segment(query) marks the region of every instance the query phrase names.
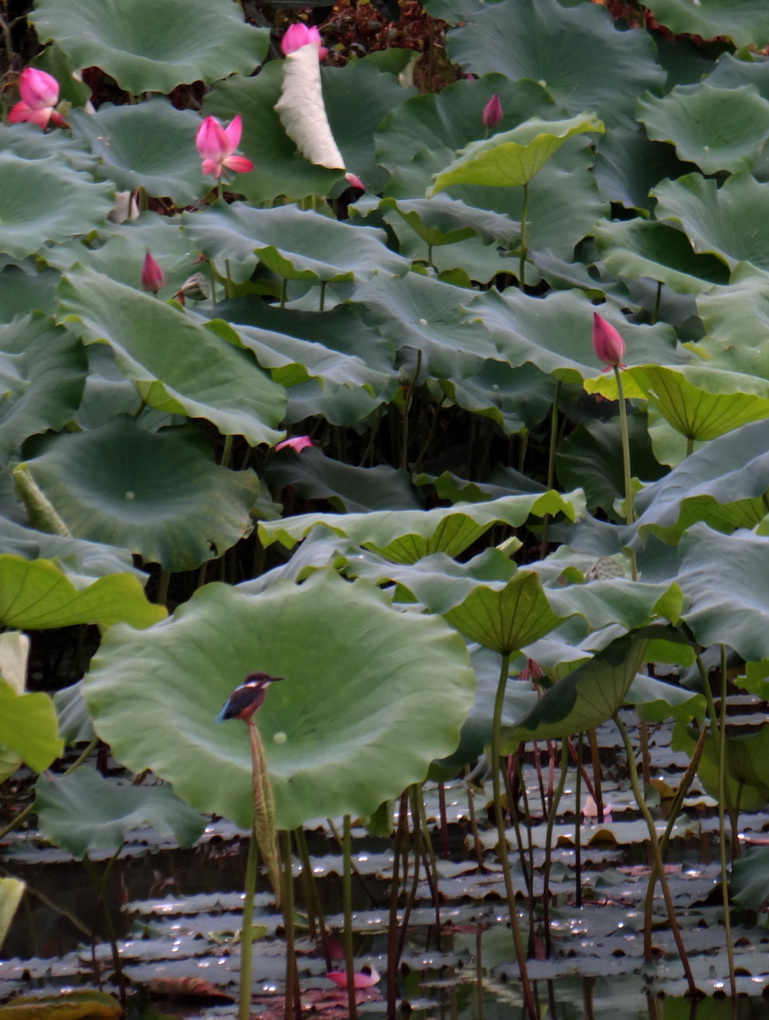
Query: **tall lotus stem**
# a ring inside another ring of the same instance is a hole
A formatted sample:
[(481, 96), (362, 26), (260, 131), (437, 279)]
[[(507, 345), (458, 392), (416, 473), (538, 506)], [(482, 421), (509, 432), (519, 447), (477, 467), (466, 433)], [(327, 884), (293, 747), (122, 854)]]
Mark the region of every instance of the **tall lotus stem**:
[(538, 1014), (531, 989), (521, 937), (509, 860), (501, 797), (500, 766), (500, 741), (502, 712), (509, 670), (510, 652), (502, 653), (500, 672), (494, 708), (490, 755), (490, 763), (492, 775), (495, 816), (498, 838), (499, 856), (502, 866), (511, 928), (516, 958), (518, 965), (526, 1012), (531, 1020), (537, 1020)]
[[(553, 831), (559, 805), (565, 786), (568, 769), (568, 738), (564, 737), (562, 741), (561, 756), (561, 770), (558, 784), (551, 800), (547, 821), (545, 851), (543, 902), (543, 917), (545, 932), (545, 943), (546, 949), (549, 955), (551, 945), (549, 891), (549, 881), (552, 858), (552, 843)], [(576, 817), (579, 825), (579, 801), (577, 801)]]
[(518, 283), (520, 291), (525, 291), (525, 264), (528, 251), (527, 226), (527, 222), (529, 199), (529, 192), (528, 183), (523, 183), (523, 200), (520, 224), (520, 255), (519, 262)]
[(343, 900), (344, 922), (344, 937), (343, 941), (347, 982), (348, 1012), (350, 1020), (357, 1020), (357, 1013), (352, 936), (352, 879), (351, 856), (351, 821), (349, 815), (345, 815), (343, 822)]
[[(622, 383), (620, 366), (615, 364), (613, 368), (617, 384), (623, 459), (623, 467), (625, 494), (625, 512), (626, 522), (629, 526), (635, 521), (634, 498), (632, 483), (629, 435), (624, 390)], [(631, 575), (633, 581), (638, 580), (638, 574), (635, 550), (630, 549)]]
[(241, 957), (238, 1020), (249, 1020), (251, 1008), (252, 980), (253, 913), (258, 857), (257, 845), (253, 829), (249, 841), (244, 888), (244, 901), (242, 913), (240, 947)]
[(258, 846), (266, 865), (269, 879), (275, 894), (276, 906), (280, 906), (281, 896), (280, 858), (276, 838), (274, 801), (261, 737), (252, 716), (247, 721), (251, 746), (254, 823), (254, 833)]

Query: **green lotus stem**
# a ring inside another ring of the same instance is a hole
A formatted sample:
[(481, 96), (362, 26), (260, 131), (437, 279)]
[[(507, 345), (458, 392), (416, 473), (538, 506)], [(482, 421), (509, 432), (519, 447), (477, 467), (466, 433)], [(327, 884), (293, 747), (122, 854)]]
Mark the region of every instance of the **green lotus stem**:
[(429, 835), (424, 800), (424, 788), (416, 783), (413, 788), (413, 802), (419, 822), (419, 831), (426, 877), (433, 901), (435, 914), (436, 936), (436, 948), (440, 951), (440, 931), (441, 927), (440, 912), (440, 901), (438, 883), (437, 859), (432, 840)]
[(274, 800), (262, 742), (260, 734), (252, 716), (247, 721), (251, 747), (252, 761), (253, 819), (254, 834), (260, 851), (267, 867), (268, 876), (276, 897), (276, 906), (280, 907), (281, 899), (280, 858), (276, 837)]
[(697, 656), (697, 663), (707, 703), (710, 722), (710, 731), (716, 752), (718, 776), (717, 794), (719, 825), (719, 845), (724, 927), (729, 968), (730, 990), (734, 1002), (737, 996), (734, 958), (731, 933), (725, 818), (726, 802), (731, 802), (730, 792), (726, 786), (726, 720), (727, 666), (725, 645), (721, 645), (721, 683), (719, 711), (716, 712), (708, 675), (701, 657)]
[(285, 277), (282, 282), (281, 288), (280, 299), (280, 308), (284, 308), (286, 303), (287, 297), (287, 280)]
[(686, 451), (686, 457), (691, 455), (694, 449), (694, 437), (689, 435), (686, 438), (687, 442)]
[(300, 826), (295, 831), (295, 840), (302, 864), (302, 878), (304, 894), (308, 913), (310, 935), (316, 938), (319, 930), (321, 936), (324, 953), (327, 957), (327, 969), (331, 969), (331, 962), (328, 956), (325, 937), (326, 929), (325, 918), (311, 863), (304, 829)]
[[(284, 1011), (285, 1020), (292, 1020), (292, 1012), (295, 1020), (301, 1017), (301, 1003), (298, 985), (298, 975), (295, 950), (294, 900), (293, 891), (293, 867), (289, 832), (285, 829), (281, 834), (283, 845), (284, 868), (283, 875), (284, 879), (282, 900), (283, 908), (284, 929), (286, 944), (285, 1002)], [(280, 880), (280, 869), (277, 876)]]
[(220, 464), (223, 467), (229, 467), (231, 459), (233, 442), (233, 435), (226, 435), (223, 448)]
[(626, 753), (629, 776), (633, 793), (640, 811), (647, 825), (653, 858), (653, 867), (657, 872), (661, 887), (671, 929), (688, 986), (691, 998), (699, 998), (699, 993), (695, 983), (678, 923), (668, 882), (664, 870), (664, 864), (659, 840), (657, 836), (654, 820), (645, 801), (639, 780), (633, 748), (626, 728), (616, 713), (613, 718), (622, 740)]
[(388, 1018), (396, 1017), (397, 993), (398, 943), (398, 905), (401, 855), (400, 849), (404, 839), (408, 801), (407, 792), (401, 794), (396, 832), (390, 893), (389, 913), (387, 935), (387, 1012)]
[[(617, 386), (623, 459), (623, 467), (625, 494), (625, 518), (628, 525), (635, 521), (634, 498), (632, 483), (629, 435), (626, 407), (620, 367), (614, 364), (613, 369)], [(635, 551), (631, 549), (630, 554), (632, 580), (638, 580), (638, 575)]]
[[(691, 758), (671, 805), (668, 823), (660, 841), (660, 848), (663, 859), (665, 854), (679, 811), (696, 775), (708, 730), (703, 727)], [(656, 867), (652, 867), (650, 874), (645, 898), (644, 919), (644, 955), (646, 959), (651, 958), (652, 950), (652, 928), (651, 924), (654, 892), (656, 886), (657, 876)]]
[(211, 301), (213, 306), (217, 305), (216, 294), (215, 272), (212, 260), (207, 260), (207, 261), (211, 291)]
[(249, 839), (244, 886), (244, 901), (242, 913), (240, 945), (240, 978), (238, 1020), (249, 1020), (251, 1007), (252, 989), (252, 959), (254, 902), (258, 856), (257, 842), (253, 829)]
[[(568, 769), (568, 739), (564, 736), (561, 747), (561, 767), (559, 780), (551, 800), (546, 829), (545, 857), (543, 877), (544, 885), (542, 906), (546, 949), (549, 955), (551, 948), (549, 879), (552, 860), (552, 839), (554, 826), (558, 808), (565, 786)], [(577, 804), (576, 814), (579, 822), (579, 804)]]
[(519, 289), (525, 292), (525, 263), (528, 252), (527, 243), (527, 222), (529, 199), (529, 191), (528, 182), (523, 184), (523, 199), (520, 224), (520, 253), (518, 279)]
[(357, 1016), (356, 991), (354, 980), (353, 937), (352, 902), (351, 834), (351, 821), (350, 816), (346, 814), (343, 820), (343, 897), (344, 931), (343, 943), (347, 981), (347, 988), (348, 1010), (350, 1020), (356, 1020)]
[(168, 606), (168, 596), (171, 573), (165, 569), (161, 569), (158, 579), (157, 602), (159, 605)]
[(325, 298), (327, 283), (328, 282), (322, 279), (320, 286), (319, 311), (322, 312), (325, 310)]
[[(548, 462), (546, 486), (549, 491), (553, 488), (555, 473), (555, 459), (558, 435), (558, 409), (560, 389), (560, 379), (556, 383), (551, 412), (551, 422), (548, 453)], [(550, 515), (546, 514), (543, 519), (540, 543), (540, 558), (545, 558), (547, 545), (547, 537)]]
[(230, 263), (230, 259), (225, 259), (225, 295), (228, 299), (234, 297), (234, 285), (231, 276)]
[(105, 898), (106, 882), (114, 864), (126, 844), (124, 839), (108, 860), (100, 879), (98, 876), (95, 867), (86, 854), (83, 859), (84, 866), (95, 886), (97, 891), (92, 932), (91, 933), (93, 951), (95, 955), (96, 935), (96, 924), (99, 911), (103, 914), (118, 990), (118, 994), (121, 1005), (125, 1010), (127, 993), (126, 988), (126, 978), (123, 971), (117, 943), (117, 936), (110, 907)]
[(654, 325), (658, 321), (661, 299), (661, 294), (663, 285), (662, 281), (658, 281), (654, 305), (651, 320), (651, 324)]
[(422, 360), (422, 351), (420, 348), (417, 353), (417, 362), (414, 375), (405, 395), (404, 406), (402, 416), (402, 435), (401, 466), (404, 471), (408, 469), (409, 418), (409, 414), (413, 399), (414, 390), (417, 384), (421, 370)]
[(495, 818), (498, 836), (498, 852), (503, 871), (508, 909), (515, 953), (519, 969), (525, 1007), (530, 1020), (537, 1020), (538, 1016), (528, 975), (518, 919), (507, 848), (507, 843), (501, 797), (500, 769), (501, 720), (509, 669), (510, 653), (506, 652), (501, 655), (500, 673), (495, 700), (492, 729), (490, 756), (490, 764), (492, 776)]
[(581, 877), (582, 873), (581, 844), (581, 809), (583, 764), (582, 766), (584, 735), (584, 731), (580, 731), (577, 748), (577, 760), (575, 788), (575, 904), (578, 908), (582, 906), (582, 900)]

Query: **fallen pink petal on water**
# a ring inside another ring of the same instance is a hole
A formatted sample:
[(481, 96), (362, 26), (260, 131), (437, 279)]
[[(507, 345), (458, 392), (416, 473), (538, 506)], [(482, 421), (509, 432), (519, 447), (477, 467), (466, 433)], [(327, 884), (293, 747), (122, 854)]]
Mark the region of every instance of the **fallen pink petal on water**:
[[(365, 966), (358, 972), (354, 972), (353, 979), (354, 988), (359, 989), (368, 988), (374, 985), (380, 981), (380, 975), (373, 967)], [(347, 971), (329, 971), (325, 975), (339, 987), (344, 989), (348, 988)]]

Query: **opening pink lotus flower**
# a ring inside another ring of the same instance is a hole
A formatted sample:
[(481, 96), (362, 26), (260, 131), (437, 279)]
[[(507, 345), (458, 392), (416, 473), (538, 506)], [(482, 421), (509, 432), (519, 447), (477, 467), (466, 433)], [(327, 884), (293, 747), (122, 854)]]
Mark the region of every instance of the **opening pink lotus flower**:
[(282, 52), (287, 55), (310, 43), (317, 43), (319, 48), (319, 60), (323, 60), (327, 56), (328, 50), (323, 46), (318, 26), (308, 26), (300, 21), (291, 25), (284, 34), (281, 43)]
[(165, 284), (165, 275), (162, 268), (149, 252), (146, 252), (145, 258), (141, 275), (141, 285), (143, 290), (156, 294)]
[(609, 367), (626, 367), (622, 362), (626, 349), (624, 341), (615, 327), (597, 313), (594, 313), (592, 337), (594, 350), (599, 359)]
[(503, 111), (500, 99), (498, 94), (494, 94), (485, 107), (482, 114), (482, 121), (485, 126), (491, 129), (495, 128), (499, 125), (503, 118)]
[(32, 122), (42, 129), (46, 128), (51, 120), (56, 126), (65, 126), (65, 121), (55, 109), (59, 99), (59, 85), (56, 79), (47, 72), (30, 67), (22, 71), (19, 80), (19, 91), (22, 99), (10, 110), (9, 119), (11, 123)]
[(307, 434), (282, 441), (273, 448), (277, 451), (288, 447), (298, 453), (309, 447), (313, 447), (314, 443)]
[(205, 175), (213, 174), (218, 181), (225, 168), (241, 174), (253, 169), (254, 165), (248, 158), (234, 154), (242, 136), (242, 119), (239, 113), (225, 129), (217, 118), (210, 116), (205, 118), (196, 135), (196, 145), (202, 160), (202, 171)]
[[(362, 967), (360, 972), (355, 972), (353, 976), (353, 982), (354, 988), (359, 989), (367, 988), (371, 987), (380, 981), (380, 975), (373, 967), (366, 965)], [(330, 971), (326, 973), (326, 977), (333, 981), (338, 987), (345, 989), (348, 987), (346, 971)]]

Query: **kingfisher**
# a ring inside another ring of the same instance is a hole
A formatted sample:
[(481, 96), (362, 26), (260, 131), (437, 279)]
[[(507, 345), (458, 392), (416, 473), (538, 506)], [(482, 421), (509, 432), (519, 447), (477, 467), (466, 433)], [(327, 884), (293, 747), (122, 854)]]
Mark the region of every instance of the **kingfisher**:
[(256, 672), (248, 675), (241, 685), (235, 688), (216, 718), (217, 723), (232, 719), (249, 720), (264, 702), (267, 689), (272, 683), (283, 680), (283, 677), (275, 677), (262, 672)]

